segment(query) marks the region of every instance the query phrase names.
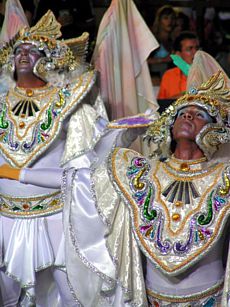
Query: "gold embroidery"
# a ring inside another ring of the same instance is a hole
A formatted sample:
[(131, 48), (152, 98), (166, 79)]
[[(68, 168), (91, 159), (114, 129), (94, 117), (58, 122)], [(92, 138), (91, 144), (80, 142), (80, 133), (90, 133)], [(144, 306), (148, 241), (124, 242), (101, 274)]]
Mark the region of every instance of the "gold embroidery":
[[(8, 111), (8, 115), (10, 119), (14, 124), (14, 125), (16, 128), (16, 135), (18, 139), (18, 140), (23, 141), (26, 136), (27, 136), (29, 129), (37, 125), (41, 120), (42, 116), (44, 116), (45, 111), (50, 105), (53, 101), (54, 98), (57, 93), (58, 89), (52, 89), (46, 96), (46, 98), (50, 97), (49, 98), (48, 102), (44, 104), (44, 105), (38, 113), (37, 117), (36, 118), (32, 118), (30, 123), (28, 123), (27, 127), (22, 135), (19, 134), (19, 130), (18, 123), (19, 125), (17, 118), (13, 117), (11, 111)], [(12, 109), (11, 108), (11, 101), (9, 101), (9, 96), (14, 94), (12, 92), (12, 90), (6, 97), (6, 102), (8, 110)]]
[[(7, 160), (11, 162), (15, 167), (22, 168), (28, 165), (36, 156), (39, 152), (43, 152), (48, 145), (55, 139), (55, 136), (59, 130), (63, 119), (68, 112), (75, 106), (78, 101), (81, 102), (81, 97), (88, 91), (90, 84), (93, 84), (93, 79), (95, 75), (95, 71), (90, 71), (79, 77), (76, 81), (76, 85), (70, 89), (71, 93), (71, 99), (68, 103), (62, 110), (58, 118), (54, 121), (52, 129), (50, 132), (50, 136), (44, 142), (39, 144), (29, 153), (27, 155), (23, 161), (19, 161), (14, 157), (16, 152), (9, 151), (7, 146), (0, 142), (0, 147), (2, 152), (5, 156)], [(39, 115), (35, 122), (38, 123), (42, 115), (42, 111), (44, 111), (48, 104), (39, 112), (40, 117)], [(25, 131), (25, 135), (30, 127), (28, 126)], [(13, 121), (16, 126), (16, 123), (10, 115), (11, 120)], [(57, 92), (57, 88), (53, 90)], [(9, 108), (9, 101), (8, 106)], [(51, 101), (48, 102), (51, 103)], [(22, 140), (22, 138), (19, 139)]]
[[(227, 203), (220, 212), (214, 228), (212, 235), (207, 242), (204, 242), (203, 246), (199, 247), (192, 253), (188, 253), (184, 259), (184, 260), (180, 259), (180, 261), (177, 265), (176, 262), (173, 263), (174, 267), (170, 267), (158, 258), (156, 254), (156, 250), (154, 249), (154, 245), (149, 246), (149, 242), (145, 239), (143, 237), (139, 227), (140, 216), (139, 215), (139, 209), (129, 192), (127, 188), (120, 179), (122, 178), (117, 172), (117, 168), (116, 164), (120, 162), (125, 162), (125, 166), (130, 165), (124, 159), (122, 154), (120, 157), (119, 149), (115, 149), (111, 158), (111, 169), (115, 180), (118, 186), (122, 193), (128, 201), (132, 209), (133, 215), (133, 225), (139, 241), (142, 247), (146, 252), (149, 257), (167, 273), (173, 273), (179, 271), (191, 263), (195, 259), (210, 248), (214, 243), (216, 239), (220, 234), (223, 225), (222, 224), (223, 219), (227, 217), (227, 211), (229, 213), (230, 203)], [(219, 170), (215, 177), (214, 183), (212, 185), (209, 189), (207, 189), (205, 194), (209, 193), (214, 186), (217, 182), (220, 177), (219, 177), (222, 170), (222, 164)], [(132, 153), (137, 156), (136, 152), (129, 150), (124, 151), (127, 155)], [(200, 207), (205, 198), (204, 195), (199, 203)]]
[(60, 191), (58, 191), (47, 195), (31, 197), (13, 197), (6, 195), (1, 195), (1, 204), (0, 210), (2, 215), (13, 217), (20, 217), (22, 218), (34, 216), (44, 216), (56, 213), (62, 210), (63, 206), (61, 199), (61, 195)]
[(203, 292), (196, 294), (180, 296), (175, 296), (165, 295), (158, 293), (155, 292), (149, 289), (147, 289), (147, 295), (154, 298), (172, 303), (184, 303), (188, 302), (195, 301), (208, 297), (216, 293), (222, 289), (224, 284), (223, 280), (222, 282), (207, 290), (204, 290)]
[[(180, 181), (192, 181), (195, 179), (200, 179), (205, 177), (209, 175), (213, 172), (214, 172), (219, 168), (223, 166), (223, 163), (220, 163), (215, 165), (211, 167), (210, 168), (208, 171), (200, 169), (193, 170), (189, 170), (189, 172), (183, 172), (183, 175), (179, 176), (170, 171), (170, 169), (176, 172), (180, 172), (182, 170), (173, 167), (173, 166), (168, 163), (164, 163), (163, 166), (164, 170), (167, 174), (168, 175)], [(192, 174), (192, 176), (189, 176), (189, 174)]]
[[(164, 209), (164, 211), (166, 215), (166, 217), (168, 232), (174, 237), (183, 232), (183, 228), (184, 228), (186, 223), (189, 219), (193, 215), (201, 210), (202, 205), (207, 197), (207, 196), (211, 191), (217, 183), (220, 177), (220, 175), (223, 169), (223, 164), (221, 164), (211, 170), (207, 173), (202, 175), (203, 176), (198, 176), (198, 178), (202, 178), (207, 176), (218, 169), (219, 168), (218, 172), (215, 176), (214, 180), (203, 193), (195, 208), (191, 210), (181, 222), (180, 227), (175, 231), (172, 230), (171, 223), (171, 219), (170, 215), (169, 210), (170, 209), (166, 203), (162, 198), (162, 191), (160, 182), (158, 179), (159, 176), (157, 174), (159, 171), (160, 166), (162, 166), (162, 162), (158, 162), (157, 165), (156, 169), (153, 175), (153, 179), (155, 184), (156, 184), (157, 189), (156, 197), (156, 201), (160, 203)], [(180, 176), (176, 177), (178, 180), (182, 180)], [(164, 166), (163, 164), (163, 169), (165, 170)], [(190, 180), (194, 178), (193, 176)], [(197, 176), (194, 177), (197, 178)]]

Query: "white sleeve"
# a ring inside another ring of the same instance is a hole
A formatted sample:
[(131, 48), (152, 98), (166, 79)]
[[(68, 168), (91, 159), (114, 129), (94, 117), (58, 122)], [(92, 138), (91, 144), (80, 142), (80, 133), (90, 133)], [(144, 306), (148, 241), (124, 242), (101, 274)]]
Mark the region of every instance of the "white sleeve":
[(49, 188), (58, 189), (61, 187), (62, 178), (63, 170), (65, 169), (59, 168), (44, 168), (32, 169), (26, 168), (21, 170), (19, 180), (21, 183), (30, 184), (37, 186)]

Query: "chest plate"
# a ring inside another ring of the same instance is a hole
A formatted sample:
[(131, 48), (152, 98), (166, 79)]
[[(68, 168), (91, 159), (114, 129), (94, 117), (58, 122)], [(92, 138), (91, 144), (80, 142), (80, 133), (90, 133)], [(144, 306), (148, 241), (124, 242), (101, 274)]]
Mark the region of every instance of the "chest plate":
[(224, 226), (229, 214), (230, 174), (230, 167), (220, 163), (212, 165), (202, 161), (182, 161), (174, 159), (166, 163), (158, 162), (151, 162), (132, 151), (119, 149), (113, 153), (111, 161), (111, 171), (117, 187), (131, 211), (133, 229), (141, 249), (154, 264), (167, 274), (176, 275), (192, 265), (211, 249), (222, 233)]
[(29, 166), (34, 160), (46, 150), (57, 137), (61, 129), (64, 118), (74, 110), (90, 89), (94, 81), (94, 72), (92, 71), (83, 75), (77, 79), (75, 83), (62, 88), (46, 87), (38, 89), (27, 89), (17, 88), (10, 90), (7, 94), (0, 97), (0, 150), (2, 154), (12, 166), (20, 168)]

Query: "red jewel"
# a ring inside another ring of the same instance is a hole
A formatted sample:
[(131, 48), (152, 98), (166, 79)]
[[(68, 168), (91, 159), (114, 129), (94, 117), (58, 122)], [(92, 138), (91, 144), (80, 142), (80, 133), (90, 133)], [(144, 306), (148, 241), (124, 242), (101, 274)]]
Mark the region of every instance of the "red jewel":
[(23, 206), (22, 206), (24, 210), (27, 210), (31, 207), (27, 204), (23, 204)]
[(157, 301), (153, 301), (153, 307), (160, 307), (159, 303)]

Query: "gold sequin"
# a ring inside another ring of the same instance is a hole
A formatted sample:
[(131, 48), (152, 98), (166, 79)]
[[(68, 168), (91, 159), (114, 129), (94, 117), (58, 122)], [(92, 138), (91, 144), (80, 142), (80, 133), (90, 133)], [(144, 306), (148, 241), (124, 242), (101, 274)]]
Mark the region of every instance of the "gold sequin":
[(25, 123), (24, 122), (20, 122), (19, 124), (19, 128), (21, 128), (21, 129), (25, 127)]
[(186, 172), (190, 170), (190, 165), (189, 167), (188, 163), (181, 163), (180, 168), (183, 172)]
[(179, 207), (183, 206), (183, 202), (181, 201), (177, 201), (173, 204), (178, 207)]
[(177, 222), (177, 220), (178, 222), (181, 218), (180, 214), (176, 213), (175, 212), (172, 216), (172, 220)]
[(34, 93), (32, 89), (26, 89), (26, 93), (28, 97), (32, 97)]

